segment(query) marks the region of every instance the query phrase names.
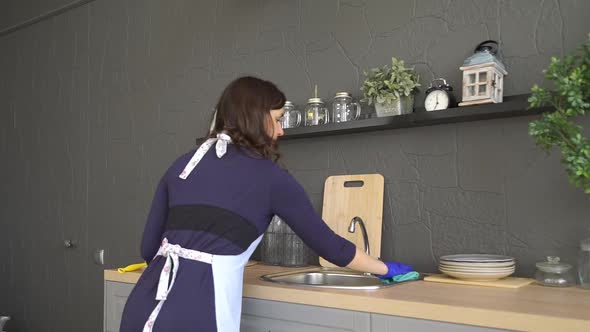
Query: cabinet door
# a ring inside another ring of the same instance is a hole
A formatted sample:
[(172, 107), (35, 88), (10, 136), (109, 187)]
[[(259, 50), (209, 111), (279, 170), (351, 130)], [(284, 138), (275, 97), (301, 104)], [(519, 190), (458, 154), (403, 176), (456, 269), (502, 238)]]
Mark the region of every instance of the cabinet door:
[(104, 332), (118, 332), (123, 310), (128, 297), (135, 284), (124, 283), (109, 281), (105, 281), (104, 294)]
[(370, 314), (366, 313), (312, 306), (264, 300), (245, 298), (243, 302), (243, 306), (240, 332), (298, 332), (302, 331), (309, 332), (342, 332), (346, 331), (357, 332), (365, 332), (370, 330)]
[(395, 332), (399, 331), (416, 332), (428, 331), (447, 332), (481, 332), (504, 331), (508, 330), (503, 330), (476, 326), (441, 322), (437, 321), (417, 319), (404, 317), (394, 316), (375, 314), (371, 314), (371, 332)]

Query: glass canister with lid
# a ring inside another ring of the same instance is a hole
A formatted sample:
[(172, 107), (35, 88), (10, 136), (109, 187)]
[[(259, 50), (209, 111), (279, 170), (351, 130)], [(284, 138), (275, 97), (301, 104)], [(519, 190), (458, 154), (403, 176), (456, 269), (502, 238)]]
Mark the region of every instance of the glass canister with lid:
[(294, 128), (299, 127), (301, 123), (302, 119), (301, 113), (297, 110), (294, 104), (290, 101), (286, 101), (284, 107), (283, 106), (284, 112), (283, 117), (281, 123), (283, 129)]
[(572, 271), (572, 265), (565, 263), (560, 263), (560, 258), (556, 256), (548, 256), (546, 262), (542, 262), (536, 263), (537, 271), (535, 275), (535, 278), (538, 283), (544, 286), (559, 287), (566, 287), (574, 285), (575, 282)]
[(352, 96), (347, 92), (337, 92), (333, 100), (332, 109), (332, 113), (331, 118), (334, 123), (345, 122), (358, 119), (360, 115), (361, 111), (361, 107), (359, 103), (353, 101)]
[(304, 116), (305, 122), (304, 121), (305, 126), (323, 125), (329, 122), (329, 115), (328, 110), (325, 106), (324, 102), (319, 98), (310, 98), (307, 103)]

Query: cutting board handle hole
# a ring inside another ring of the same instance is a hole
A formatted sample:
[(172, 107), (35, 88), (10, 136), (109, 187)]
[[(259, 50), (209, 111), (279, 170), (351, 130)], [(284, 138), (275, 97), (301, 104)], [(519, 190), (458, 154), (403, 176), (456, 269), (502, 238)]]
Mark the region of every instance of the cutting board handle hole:
[(364, 183), (365, 182), (360, 180), (358, 181), (345, 181), (344, 183), (344, 187), (363, 187)]

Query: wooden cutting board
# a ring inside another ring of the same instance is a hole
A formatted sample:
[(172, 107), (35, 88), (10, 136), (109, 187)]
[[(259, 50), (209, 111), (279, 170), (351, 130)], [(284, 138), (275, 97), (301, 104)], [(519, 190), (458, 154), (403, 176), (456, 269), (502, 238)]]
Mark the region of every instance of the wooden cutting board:
[[(366, 227), (369, 240), (371, 256), (379, 258), (381, 250), (382, 220), (383, 211), (384, 177), (380, 174), (366, 174), (362, 175), (329, 176), (325, 181), (322, 217), (329, 227), (339, 235), (351, 241), (360, 249), (364, 251), (364, 243), (361, 228), (357, 223), (355, 233), (349, 233), (348, 228), (352, 219), (358, 216), (364, 221)], [(336, 266), (320, 257), (320, 265), (327, 267), (332, 267)]]
[(443, 274), (437, 274), (435, 275), (430, 275), (425, 277), (423, 281), (439, 282), (446, 283), (459, 284), (481, 286), (495, 287), (512, 288), (519, 288), (531, 284), (536, 280), (528, 278), (508, 277), (502, 279), (491, 281), (474, 281), (457, 279)]

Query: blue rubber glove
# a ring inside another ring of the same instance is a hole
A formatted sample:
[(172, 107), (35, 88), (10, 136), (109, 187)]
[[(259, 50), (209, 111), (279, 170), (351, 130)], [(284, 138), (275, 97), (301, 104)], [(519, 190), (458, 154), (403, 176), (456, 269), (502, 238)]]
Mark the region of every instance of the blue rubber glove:
[(384, 262), (386, 265), (388, 269), (387, 273), (383, 275), (374, 275), (377, 277), (381, 279), (387, 279), (392, 278), (398, 275), (401, 275), (414, 271), (414, 268), (408, 265), (403, 264), (395, 262)]

